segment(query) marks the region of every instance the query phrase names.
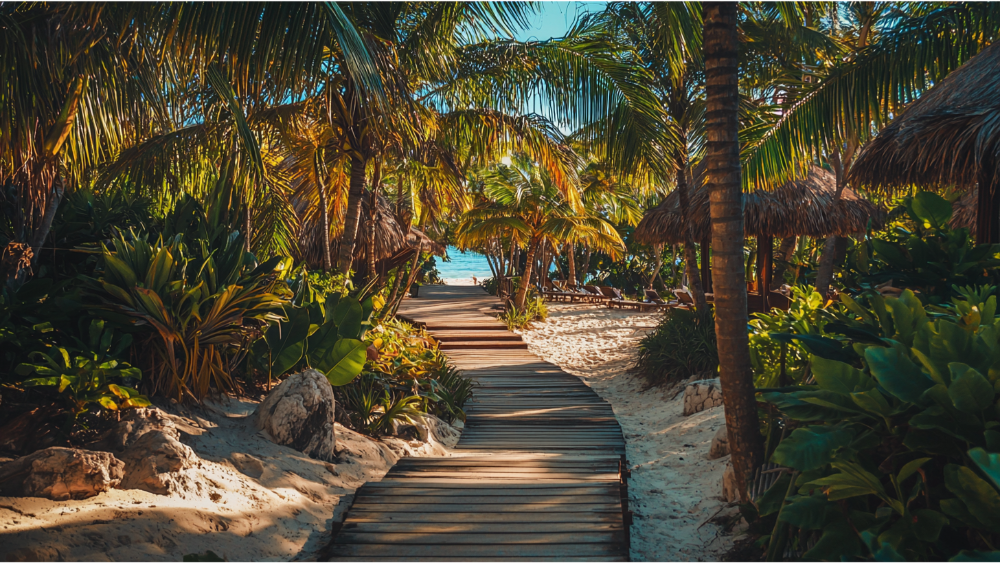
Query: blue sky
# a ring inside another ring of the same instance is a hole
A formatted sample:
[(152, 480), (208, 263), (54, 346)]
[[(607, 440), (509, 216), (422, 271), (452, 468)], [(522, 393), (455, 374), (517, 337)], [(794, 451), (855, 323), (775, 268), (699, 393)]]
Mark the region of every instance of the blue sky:
[(543, 40), (562, 36), (569, 30), (578, 14), (600, 11), (605, 6), (606, 2), (554, 2), (539, 2), (537, 11), (533, 16), (533, 25), (527, 29), (523, 30), (516, 34), (516, 38), (521, 41), (532, 40)]

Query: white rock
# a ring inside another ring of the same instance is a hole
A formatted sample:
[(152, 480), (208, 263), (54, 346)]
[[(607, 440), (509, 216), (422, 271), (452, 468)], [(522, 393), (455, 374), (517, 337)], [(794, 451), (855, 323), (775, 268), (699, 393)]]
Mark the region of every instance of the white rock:
[(730, 454), (729, 448), (727, 428), (724, 424), (717, 432), (712, 440), (707, 458), (711, 460), (718, 459)]
[(110, 453), (58, 447), (51, 447), (13, 461), (0, 467), (0, 496), (18, 496), (41, 497), (59, 501), (72, 499), (77, 500), (92, 497), (113, 488), (121, 482), (125, 464)]
[(184, 474), (185, 470), (200, 466), (200, 460), (191, 448), (181, 442), (170, 431), (148, 431), (141, 436), (120, 455), (125, 464), (125, 476), (118, 488), (125, 489), (138, 489), (153, 493), (166, 495), (180, 492), (187, 489), (187, 478)]
[(722, 405), (722, 396), (721, 387), (718, 379), (712, 379), (710, 380), (702, 380), (690, 383), (686, 386), (684, 394), (684, 402), (683, 415), (687, 416), (704, 410)]
[(254, 415), (256, 428), (264, 431), (276, 443), (290, 447), (322, 461), (334, 461), (336, 442), (334, 428), (336, 406), (332, 387), (324, 375), (316, 370), (308, 369), (300, 373), (291, 375), (273, 390), (259, 406)]

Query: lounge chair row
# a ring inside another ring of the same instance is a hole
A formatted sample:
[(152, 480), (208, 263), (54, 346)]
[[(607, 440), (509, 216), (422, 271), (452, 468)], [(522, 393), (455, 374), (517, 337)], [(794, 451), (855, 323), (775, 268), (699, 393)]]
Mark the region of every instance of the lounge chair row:
[(656, 291), (646, 289), (643, 301), (626, 300), (617, 288), (603, 286), (585, 285), (581, 286), (557, 284), (546, 280), (546, 287), (543, 291), (544, 298), (553, 301), (603, 303), (610, 308), (634, 309), (641, 311), (662, 309), (674, 307), (681, 307), (685, 308), (693, 305), (693, 300), (687, 290), (673, 290), (677, 299), (669, 301), (663, 300)]

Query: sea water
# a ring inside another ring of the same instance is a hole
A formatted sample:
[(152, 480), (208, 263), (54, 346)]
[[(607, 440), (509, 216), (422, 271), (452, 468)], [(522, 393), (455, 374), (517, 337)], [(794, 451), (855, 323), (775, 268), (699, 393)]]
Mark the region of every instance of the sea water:
[(451, 259), (447, 262), (438, 257), (435, 263), (442, 279), (469, 279), (475, 276), (479, 281), (493, 276), (485, 255), (472, 251), (462, 251), (453, 246), (447, 246), (447, 255)]
[[(444, 262), (440, 257), (436, 258), (436, 266), (442, 279), (471, 279), (474, 275), (479, 281), (492, 277), (492, 272), (485, 256), (473, 251), (462, 251), (453, 246), (447, 246), (447, 254), (451, 261)], [(550, 272), (555, 270), (555, 264), (550, 267)]]

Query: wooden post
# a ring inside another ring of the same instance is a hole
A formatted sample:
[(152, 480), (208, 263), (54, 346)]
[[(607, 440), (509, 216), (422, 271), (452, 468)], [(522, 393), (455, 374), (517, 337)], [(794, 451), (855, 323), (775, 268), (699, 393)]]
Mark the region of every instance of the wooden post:
[(711, 250), (710, 239), (705, 239), (701, 245), (701, 272), (703, 291), (706, 293), (712, 293), (713, 289), (712, 287), (711, 266), (710, 254)]
[(773, 251), (773, 237), (769, 236), (757, 236), (758, 258), (758, 287), (762, 310), (765, 313), (769, 312), (768, 293), (770, 289), (772, 273)]
[(995, 174), (995, 166), (984, 164), (978, 173), (978, 200), (976, 220), (976, 244), (1000, 243), (1000, 194), (998, 194), (998, 184)]

